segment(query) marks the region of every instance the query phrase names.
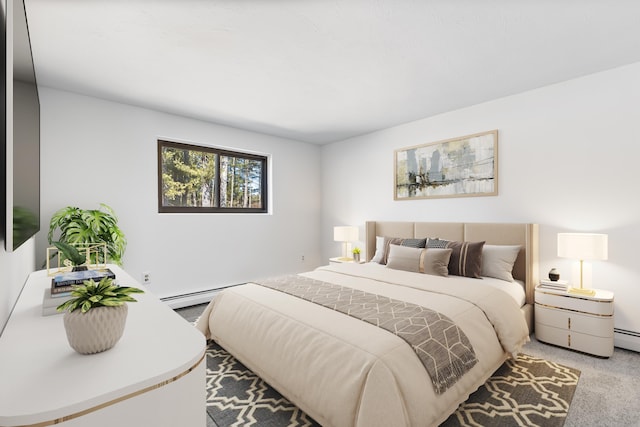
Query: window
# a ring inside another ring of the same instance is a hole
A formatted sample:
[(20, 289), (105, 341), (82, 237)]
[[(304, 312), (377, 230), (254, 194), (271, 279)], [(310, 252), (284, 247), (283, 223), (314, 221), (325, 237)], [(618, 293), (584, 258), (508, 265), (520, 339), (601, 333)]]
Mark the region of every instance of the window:
[(267, 213), (267, 157), (263, 156), (208, 147), (158, 140), (158, 208), (160, 213), (197, 212), (220, 213)]

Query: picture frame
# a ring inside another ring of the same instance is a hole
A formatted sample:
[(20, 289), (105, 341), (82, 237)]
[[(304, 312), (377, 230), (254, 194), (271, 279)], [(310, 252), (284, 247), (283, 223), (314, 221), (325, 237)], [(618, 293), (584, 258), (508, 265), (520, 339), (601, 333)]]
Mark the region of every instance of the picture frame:
[(394, 151), (394, 200), (408, 200), (451, 197), (494, 196), (498, 194), (498, 130), (484, 132), (400, 149)]

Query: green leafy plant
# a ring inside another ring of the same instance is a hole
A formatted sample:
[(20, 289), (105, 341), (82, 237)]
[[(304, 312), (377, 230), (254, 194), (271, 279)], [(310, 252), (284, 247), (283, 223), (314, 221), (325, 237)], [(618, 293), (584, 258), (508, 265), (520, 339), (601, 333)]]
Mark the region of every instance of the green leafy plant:
[(354, 254), (360, 254), (361, 252), (360, 248), (356, 247), (352, 250), (353, 255)]
[[(51, 218), (47, 241), (51, 244), (56, 241), (73, 245), (82, 243), (87, 244), (106, 243), (108, 255), (108, 260), (92, 260), (92, 262), (112, 262), (121, 266), (127, 242), (124, 234), (117, 224), (118, 220), (112, 208), (105, 204), (100, 204), (100, 209), (87, 210), (69, 206), (58, 210)], [(54, 238), (55, 233), (59, 231), (59, 237)]]
[(100, 307), (116, 307), (122, 305), (126, 302), (134, 302), (138, 301), (129, 295), (133, 293), (143, 293), (144, 291), (138, 288), (132, 287), (119, 286), (113, 283), (113, 279), (106, 277), (97, 282), (90, 280), (84, 281), (82, 285), (74, 285), (71, 294), (73, 298), (56, 307), (58, 311), (67, 311), (72, 312), (78, 309), (85, 313), (93, 308)]
[(51, 242), (64, 256), (67, 260), (68, 258), (74, 266), (79, 266), (86, 263), (86, 256), (82, 255), (74, 246), (64, 242)]

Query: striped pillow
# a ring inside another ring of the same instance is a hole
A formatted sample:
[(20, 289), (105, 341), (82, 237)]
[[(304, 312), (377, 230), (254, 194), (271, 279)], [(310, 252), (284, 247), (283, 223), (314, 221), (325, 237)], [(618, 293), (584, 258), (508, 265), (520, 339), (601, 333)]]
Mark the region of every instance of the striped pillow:
[(426, 245), (426, 239), (415, 239), (386, 237), (376, 236), (376, 250), (374, 256), (371, 261), (386, 265), (388, 261), (389, 251), (390, 245), (398, 245), (415, 248), (424, 248)]
[(449, 274), (480, 279), (482, 270), (482, 253), (485, 242), (466, 242), (451, 241), (447, 245), (452, 251), (449, 263)]
[(378, 236), (376, 236), (376, 250), (371, 262), (375, 262), (386, 266), (387, 262), (389, 253), (389, 248), (391, 244), (400, 245), (404, 239), (398, 238), (393, 238)]
[(394, 244), (389, 247), (389, 255), (387, 265), (388, 268), (399, 270), (443, 276), (448, 276), (448, 265), (452, 249), (426, 248), (414, 248)]

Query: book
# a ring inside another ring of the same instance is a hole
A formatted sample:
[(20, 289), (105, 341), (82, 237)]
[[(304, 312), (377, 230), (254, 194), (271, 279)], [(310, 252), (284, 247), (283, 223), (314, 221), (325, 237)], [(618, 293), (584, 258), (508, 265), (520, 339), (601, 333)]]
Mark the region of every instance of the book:
[(541, 279), (540, 282), (540, 284), (556, 286), (566, 286), (568, 285), (568, 281), (564, 280), (560, 280), (554, 281), (547, 279)]
[(565, 291), (568, 289), (569, 285), (567, 281), (563, 280), (553, 281), (545, 279), (541, 279), (540, 282), (539, 287), (543, 288), (559, 290)]
[(103, 268), (99, 269), (71, 272), (65, 273), (54, 276), (52, 280), (52, 288), (65, 287), (81, 284), (87, 280), (93, 280), (97, 282), (106, 277), (113, 279), (117, 276), (108, 268)]
[(56, 287), (52, 286), (49, 290), (50, 290), (50, 296), (54, 298), (57, 298), (68, 295), (71, 295), (72, 290), (74, 285), (70, 285), (68, 286), (62, 286)]
[(63, 303), (71, 298), (70, 292), (65, 295), (62, 294), (55, 296), (51, 294), (51, 289), (47, 287), (44, 291), (42, 307), (42, 315), (46, 316), (58, 314), (62, 314), (62, 312), (57, 311), (57, 307)]

